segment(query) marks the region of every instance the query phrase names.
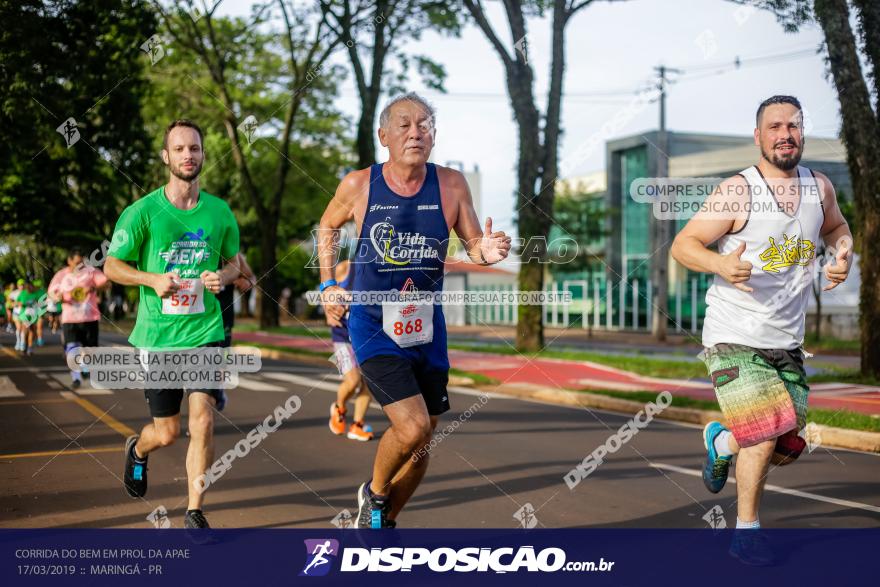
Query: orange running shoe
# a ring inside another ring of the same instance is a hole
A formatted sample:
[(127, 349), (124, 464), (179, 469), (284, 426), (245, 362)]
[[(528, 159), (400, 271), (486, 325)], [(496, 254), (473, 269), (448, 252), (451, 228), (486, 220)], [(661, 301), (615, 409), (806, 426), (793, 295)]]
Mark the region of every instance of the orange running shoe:
[(372, 439), (373, 435), (372, 431), (366, 431), (362, 422), (353, 422), (349, 427), (347, 435), (349, 439), (361, 441), (368, 441)]
[(345, 416), (346, 412), (344, 408), (340, 410), (335, 401), (331, 406), (330, 411), (329, 427), (332, 433), (336, 435), (342, 435), (345, 431)]

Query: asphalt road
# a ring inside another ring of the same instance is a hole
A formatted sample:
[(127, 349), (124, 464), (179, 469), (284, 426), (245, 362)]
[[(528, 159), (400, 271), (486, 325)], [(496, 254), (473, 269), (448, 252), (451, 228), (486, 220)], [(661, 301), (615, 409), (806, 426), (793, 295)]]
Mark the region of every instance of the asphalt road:
[[(455, 388), (451, 393), (452, 411), (442, 417), (438, 432), (448, 426), (451, 432), (439, 438), (426, 479), (399, 520), (401, 527), (469, 528), (513, 528), (521, 526), (525, 507), (527, 523), (548, 527), (708, 527), (703, 516), (719, 505), (727, 524), (735, 523), (735, 485), (730, 483), (718, 496), (707, 493), (698, 475), (704, 452), (698, 427), (654, 420), (571, 491), (562, 478), (632, 417), (613, 413), (537, 403)], [(71, 390), (56, 337), (29, 358), (12, 352), (13, 336), (3, 333), (0, 339), (0, 527), (152, 527), (149, 514), (164, 506), (172, 525), (180, 527), (186, 504), (185, 458), (187, 437), (150, 456), (150, 490), (142, 500), (128, 498), (122, 487), (122, 443), (129, 429), (139, 430), (149, 419), (142, 391)], [(242, 387), (230, 391), (229, 407), (215, 417), (216, 456), (223, 454), (294, 394), (302, 400), (301, 409), (245, 457), (236, 458), (229, 471), (210, 488), (204, 511), (214, 527), (328, 527), (356, 510), (355, 489), (369, 474), (377, 442), (360, 443), (331, 435), (326, 424), (337, 379), (333, 366), (289, 361), (264, 361), (261, 372), (242, 377)], [(761, 516), (764, 527), (877, 527), (880, 523), (880, 456), (819, 447), (792, 466), (771, 472)], [(376, 405), (366, 419), (380, 435), (388, 424)], [(123, 338), (102, 333), (102, 344), (123, 343)]]

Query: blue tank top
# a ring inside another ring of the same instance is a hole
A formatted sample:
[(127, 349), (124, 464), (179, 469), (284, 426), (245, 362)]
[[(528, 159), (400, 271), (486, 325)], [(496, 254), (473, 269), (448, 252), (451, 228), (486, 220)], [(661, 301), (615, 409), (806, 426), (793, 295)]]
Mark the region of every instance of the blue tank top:
[[(342, 327), (331, 326), (331, 341), (334, 342), (350, 343), (350, 338), (348, 328), (348, 312), (340, 320)], [(346, 277), (339, 285), (342, 288), (350, 291), (352, 289), (352, 285), (354, 274), (353, 267), (351, 264), (349, 271)]]
[[(449, 231), (443, 212), (436, 166), (428, 162), (425, 182), (414, 196), (404, 197), (393, 192), (387, 184), (382, 173), (382, 163), (371, 166), (368, 202), (352, 265), (354, 276), (352, 290), (356, 292), (413, 289), (424, 292), (437, 292), (443, 289), (444, 263), (448, 247)], [(433, 321), (434, 333), (432, 342), (402, 349), (384, 333), (382, 326), (382, 305), (353, 304), (350, 311), (349, 330), (357, 359), (361, 363), (376, 355), (399, 355), (413, 360), (427, 361), (429, 368), (448, 369), (445, 322), (441, 304), (434, 304)]]

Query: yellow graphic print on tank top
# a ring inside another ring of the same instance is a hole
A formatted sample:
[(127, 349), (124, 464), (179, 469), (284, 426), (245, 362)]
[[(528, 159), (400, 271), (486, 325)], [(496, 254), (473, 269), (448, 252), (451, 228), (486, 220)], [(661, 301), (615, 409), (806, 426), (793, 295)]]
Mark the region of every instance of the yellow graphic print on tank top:
[(759, 256), (760, 260), (767, 262), (762, 268), (763, 272), (778, 273), (780, 269), (797, 265), (806, 266), (815, 257), (816, 244), (809, 240), (802, 240), (797, 234), (790, 237), (783, 233), (783, 241), (780, 245), (773, 237), (769, 237), (769, 245)]

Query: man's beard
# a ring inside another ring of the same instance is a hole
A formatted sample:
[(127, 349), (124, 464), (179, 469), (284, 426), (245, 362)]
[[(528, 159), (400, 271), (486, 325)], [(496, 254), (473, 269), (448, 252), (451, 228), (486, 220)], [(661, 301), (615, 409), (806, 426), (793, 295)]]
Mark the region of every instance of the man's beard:
[[(769, 163), (781, 170), (785, 171), (789, 171), (795, 168), (800, 162), (802, 155), (802, 151), (796, 143), (792, 142), (789, 142), (778, 145), (774, 145), (773, 149), (768, 153), (762, 149), (762, 155)], [(784, 144), (791, 144), (794, 148), (792, 152), (789, 156), (780, 156), (776, 154), (775, 148)]]
[(202, 164), (200, 163), (195, 165), (194, 169), (188, 173), (184, 173), (181, 169), (182, 165), (176, 168), (172, 166), (170, 168), (172, 174), (182, 180), (187, 181), (192, 181), (196, 179), (200, 173), (202, 168)]

